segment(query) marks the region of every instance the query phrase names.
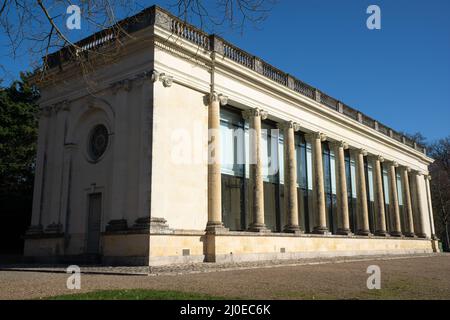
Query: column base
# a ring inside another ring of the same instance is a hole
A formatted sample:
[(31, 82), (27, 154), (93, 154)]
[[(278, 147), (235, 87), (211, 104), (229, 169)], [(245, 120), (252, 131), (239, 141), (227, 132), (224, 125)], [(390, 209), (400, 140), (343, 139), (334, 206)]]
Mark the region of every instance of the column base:
[(327, 227), (321, 226), (315, 226), (312, 232), (313, 234), (330, 235), (331, 235), (331, 233), (328, 229)]
[(345, 235), (349, 236), (353, 235), (353, 234), (349, 228), (339, 228), (336, 233), (338, 235)]
[(208, 222), (207, 226), (206, 227), (206, 232), (209, 233), (221, 233), (229, 231), (229, 229), (224, 227), (223, 223), (221, 222)]
[(283, 231), (287, 233), (302, 234), (304, 233), (304, 231), (300, 229), (299, 225), (286, 225), (283, 229)]
[(392, 237), (402, 237), (402, 232), (400, 231), (391, 231), (390, 234)]
[(271, 230), (267, 228), (265, 224), (254, 223), (249, 226), (248, 231), (255, 232), (270, 233), (271, 231)]
[(376, 236), (385, 237), (389, 237), (389, 233), (385, 230), (379, 230), (375, 231), (374, 235)]
[(409, 237), (413, 238), (416, 237), (415, 233), (413, 232), (405, 232), (404, 235), (405, 237)]
[(370, 236), (372, 235), (370, 231), (371, 230), (358, 230), (356, 233), (356, 235), (365, 236)]
[(417, 235), (416, 233), (417, 237), (422, 238), (427, 238), (427, 235), (424, 233), (417, 233)]

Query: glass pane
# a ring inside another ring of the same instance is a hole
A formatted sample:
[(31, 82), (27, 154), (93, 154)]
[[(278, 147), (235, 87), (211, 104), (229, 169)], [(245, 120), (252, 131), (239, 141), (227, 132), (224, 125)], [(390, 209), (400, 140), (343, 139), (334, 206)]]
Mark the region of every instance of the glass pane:
[(231, 230), (243, 230), (244, 227), (241, 218), (243, 206), (243, 178), (226, 175), (222, 173), (222, 217), (224, 225)]

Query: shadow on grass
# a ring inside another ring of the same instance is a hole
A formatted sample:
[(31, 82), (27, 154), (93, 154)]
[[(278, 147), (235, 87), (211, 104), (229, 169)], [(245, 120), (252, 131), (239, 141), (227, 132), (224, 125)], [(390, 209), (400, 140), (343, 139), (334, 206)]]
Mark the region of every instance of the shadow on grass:
[(144, 289), (124, 289), (122, 290), (105, 290), (82, 293), (63, 295), (45, 298), (49, 300), (226, 300), (230, 299), (230, 298), (207, 295), (207, 294), (181, 292), (175, 291), (163, 291)]

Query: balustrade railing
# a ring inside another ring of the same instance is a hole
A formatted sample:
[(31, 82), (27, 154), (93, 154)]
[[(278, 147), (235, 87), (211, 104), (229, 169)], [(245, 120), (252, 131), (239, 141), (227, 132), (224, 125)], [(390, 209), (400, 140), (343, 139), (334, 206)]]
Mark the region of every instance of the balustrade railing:
[[(143, 11), (137, 15), (123, 20), (118, 23), (124, 30), (130, 33), (152, 25), (160, 27), (183, 39), (194, 44), (203, 49), (210, 51), (216, 51), (231, 60), (299, 93), (309, 98), (316, 100), (315, 88), (301, 81), (290, 76), (286, 73), (214, 35), (210, 35), (201, 30), (196, 28), (157, 6), (153, 6)], [(324, 106), (337, 111), (381, 133), (405, 144), (420, 151), (425, 153), (425, 149), (408, 138), (404, 139), (401, 134), (363, 114), (345, 104), (340, 104), (337, 100), (332, 97), (320, 92), (320, 101)], [(50, 68), (54, 67), (64, 61), (69, 60), (80, 52), (86, 51), (97, 50), (102, 47), (117, 40), (118, 36), (114, 31), (114, 27), (101, 31), (81, 41), (76, 44), (77, 50), (72, 47), (66, 47), (46, 57), (47, 64)]]

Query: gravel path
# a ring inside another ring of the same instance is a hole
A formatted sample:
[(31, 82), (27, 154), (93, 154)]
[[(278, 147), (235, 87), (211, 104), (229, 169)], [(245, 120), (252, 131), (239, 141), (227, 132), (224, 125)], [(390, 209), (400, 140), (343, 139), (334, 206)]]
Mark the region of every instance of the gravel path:
[[(303, 262), (296, 261), (244, 264), (226, 264), (222, 265), (204, 264), (153, 268), (148, 276), (148, 269), (127, 267), (117, 268), (93, 267), (81, 276), (81, 290), (67, 290), (66, 285), (67, 275), (62, 267), (53, 268), (54, 272), (36, 272), (50, 270), (42, 266), (36, 270), (20, 271), (0, 271), (0, 299), (19, 299), (42, 298), (50, 296), (107, 289), (120, 289), (143, 288), (161, 290), (171, 290), (202, 293), (233, 298), (262, 299), (346, 299), (397, 298), (450, 299), (450, 255), (441, 254), (421, 257), (381, 257), (368, 259), (363, 257), (350, 262), (343, 259), (334, 259), (333, 262), (323, 260)], [(366, 283), (368, 275), (366, 271), (369, 265), (377, 265), (381, 268), (382, 290), (367, 290)], [(108, 270), (115, 274), (106, 274)]]

